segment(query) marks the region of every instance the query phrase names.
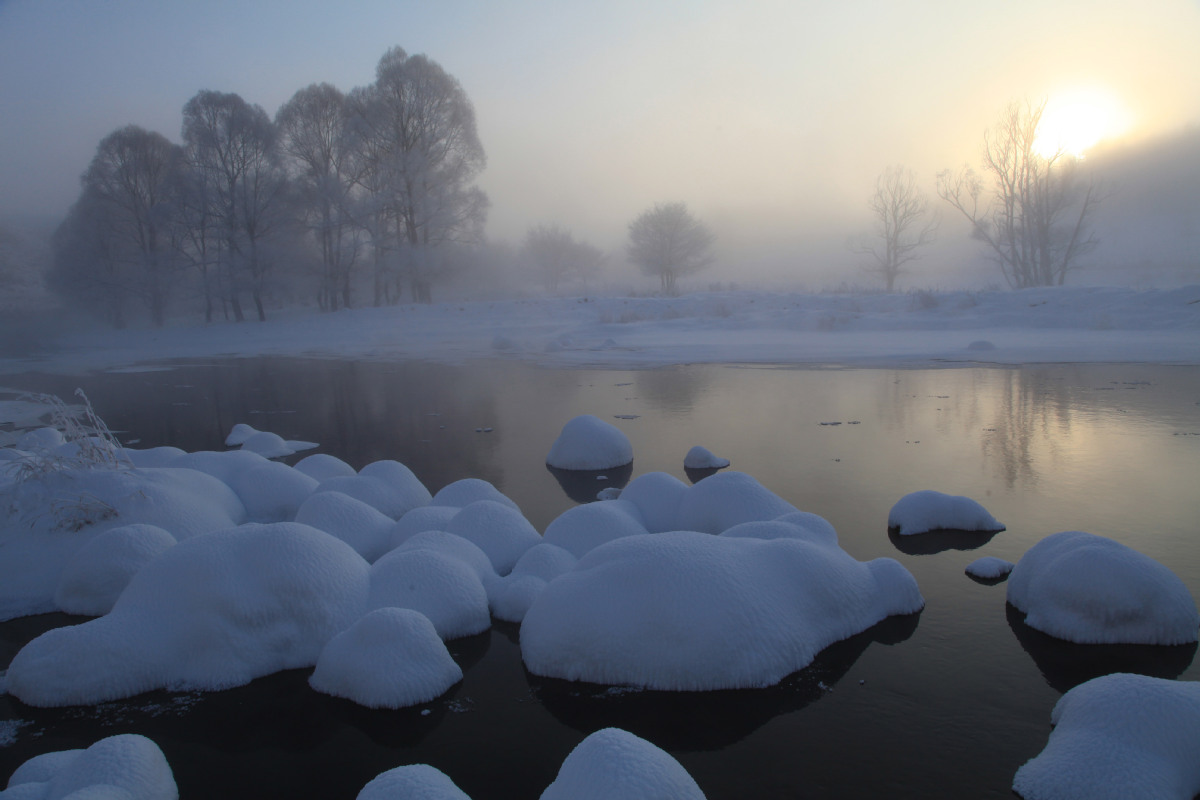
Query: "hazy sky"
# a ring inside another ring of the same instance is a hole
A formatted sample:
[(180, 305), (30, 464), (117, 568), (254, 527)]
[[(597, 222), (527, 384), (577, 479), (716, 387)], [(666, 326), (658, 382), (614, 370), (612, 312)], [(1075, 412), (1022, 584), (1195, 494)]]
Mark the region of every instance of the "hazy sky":
[(869, 226), (865, 202), (877, 174), (890, 163), (911, 166), (932, 189), (935, 170), (977, 160), (982, 134), (1010, 99), (1047, 97), (1052, 105), (1072, 106), (1085, 127), (1134, 141), (1200, 125), (1200, 0), (1005, 0), (772, 2), (765, 0), (655, 2), (648, 0), (459, 2), (262, 0), (0, 0), (0, 213), (65, 213), (101, 137), (133, 122), (180, 141), (181, 106), (201, 88), (235, 92), (272, 113), (298, 89), (318, 81), (346, 90), (372, 82), (377, 60), (392, 45), (429, 56), (460, 80), (476, 107), (480, 135), (490, 161), (480, 183), (492, 199), (488, 234), (516, 242), (534, 222), (557, 222), (607, 248), (621, 243), (628, 220), (655, 201), (682, 200), (718, 230), (724, 252), (752, 252), (755, 241), (785, 248), (808, 239), (843, 239), (856, 222)]

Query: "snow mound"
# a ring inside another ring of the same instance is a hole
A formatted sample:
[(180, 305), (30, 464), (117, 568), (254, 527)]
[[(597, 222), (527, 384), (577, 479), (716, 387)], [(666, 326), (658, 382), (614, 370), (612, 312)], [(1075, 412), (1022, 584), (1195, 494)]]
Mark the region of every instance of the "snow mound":
[(1055, 800), (1077, 798), (1092, 800), (1123, 800), (1134, 797), (1149, 800), (1189, 800), (1200, 792), (1200, 707), (1200, 683), (1169, 680), (1119, 672), (1087, 681), (1064, 694), (1052, 710), (1051, 721), (1055, 726), (1043, 751), (1016, 771), (1012, 789), (1026, 800)]
[(433, 497), (429, 505), (439, 507), (446, 507), (463, 508), (477, 501), (488, 500), (501, 503), (519, 511), (517, 504), (497, 489), (490, 482), (480, 479), (468, 478), (455, 481), (442, 488)]
[(969, 564), (965, 570), (968, 575), (985, 580), (997, 580), (1009, 574), (1014, 568), (1014, 563), (995, 557), (988, 556), (979, 558)]
[(240, 472), (231, 478), (230, 485), (242, 501), (250, 521), (267, 523), (272, 522), (292, 521), (303, 503), (318, 487), (318, 482), (306, 474), (280, 462), (268, 461)]
[(384, 556), (371, 567), (368, 608), (375, 609), (390, 607), (411, 609), (427, 616), (442, 639), (452, 639), (476, 634), (488, 629), (491, 623), (487, 592), (476, 572), (467, 564), (452, 556), (430, 550), (397, 549)]
[(1197, 642), (1200, 614), (1187, 587), (1170, 569), (1145, 555), (1111, 539), (1079, 531), (1067, 531), (1047, 536), (1027, 551), (1011, 572), (1007, 587), (1007, 601), (1026, 615), (1026, 624), (1049, 635), (1077, 643), (1180, 644)]
[(389, 534), (390, 549), (402, 544), (414, 535), (427, 531), (444, 531), (453, 517), (461, 510), (456, 506), (444, 506), (432, 504), (412, 509), (396, 521)]
[(266, 458), (277, 458), (287, 456), (303, 450), (316, 448), (318, 443), (294, 440), (286, 440), (274, 433), (259, 431), (247, 424), (239, 423), (234, 425), (224, 444), (228, 446), (239, 446), (245, 451), (253, 452)]
[(547, 542), (543, 542), (526, 551), (509, 574), (489, 588), (489, 602), (493, 615), (500, 619), (511, 622), (521, 622), (529, 607), (550, 581), (573, 568), (577, 562), (577, 558), (565, 549)]
[(686, 469), (720, 469), (728, 467), (731, 462), (727, 459), (717, 456), (704, 447), (698, 445), (692, 447), (685, 456), (683, 464)]
[(633, 450), (629, 438), (616, 427), (592, 415), (580, 415), (568, 421), (553, 444), (546, 459), (546, 463), (553, 467), (570, 470), (601, 470), (625, 465), (633, 462)]
[(498, 578), (487, 555), (476, 545), (460, 536), (444, 531), (429, 530), (414, 535), (397, 547), (391, 552), (430, 551), (449, 556), (469, 566), (486, 589)]
[(888, 527), (901, 535), (909, 535), (941, 530), (979, 531), (996, 532), (1005, 530), (1004, 526), (998, 521), (980, 504), (971, 498), (945, 494), (930, 489), (906, 494), (889, 510)]
[(663, 690), (703, 690), (770, 686), (809, 664), (824, 647), (870, 627), (890, 615), (916, 613), (924, 604), (914, 579), (897, 561), (885, 558), (860, 563), (835, 545), (793, 539), (724, 538), (688, 530), (620, 538), (586, 553), (573, 570), (549, 582), (524, 616), (520, 644), (527, 668), (537, 675), (607, 684), (623, 684)]
[(264, 457), (254, 452), (243, 450), (233, 450), (229, 451), (199, 451), (187, 453), (170, 462), (167, 466), (174, 468), (190, 468), (210, 475), (230, 486), (236, 476), (242, 472), (267, 462)]
[(460, 536), (475, 544), (487, 554), (496, 572), (501, 575), (508, 574), (526, 551), (542, 542), (542, 538), (521, 513), (510, 506), (491, 500), (478, 500), (461, 509), (447, 524), (445, 531)]
[(328, 640), (364, 614), (368, 593), (368, 564), (347, 545), (322, 531), (293, 522), (264, 525), (251, 524), (188, 539), (162, 553), (135, 575), (108, 615), (78, 625), (53, 629), (36, 638), (14, 656), (7, 674), (8, 692), (32, 706), (92, 705), (158, 688), (218, 690), (244, 684), (257, 677), (285, 669), (312, 666)]
[(457, 787), (445, 774), (433, 767), (425, 764), (416, 764), (397, 767), (380, 774), (366, 784), (357, 796), (355, 800), (396, 800), (400, 798), (408, 798), (412, 800), (471, 800), (469, 796)]
[(110, 529), (101, 533), (82, 546), (65, 566), (55, 594), (55, 602), (62, 611), (71, 614), (98, 616), (108, 613), (121, 593), (135, 574), (159, 555), (176, 544), (176, 539), (167, 531), (157, 526), (145, 524), (133, 524)]
[(463, 673), (450, 655), (430, 620), (420, 612), (404, 608), (386, 607), (371, 611), (348, 629), (334, 636), (321, 652), (308, 683), (317, 691), (344, 698), (370, 708), (402, 708), (433, 700), (463, 678)]
[(619, 499), (573, 507), (562, 513), (548, 525), (543, 536), (543, 541), (563, 548), (578, 559), (589, 551), (605, 543), (624, 537), (644, 534), (648, 532), (636, 507), (628, 500)]
[(660, 532), (677, 529), (679, 507), (683, 497), (689, 490), (688, 485), (671, 475), (661, 472), (650, 472), (639, 476), (630, 482), (621, 492), (619, 497), (635, 506), (638, 512), (637, 518), (644, 521), (646, 529), (651, 532)]
[(84, 749), (50, 752), (30, 759), (16, 769), (9, 780), (8, 789), (0, 793), (0, 797), (46, 800), (96, 798), (117, 798), (133, 800), (177, 800), (179, 795), (172, 771), (163, 753), (152, 740), (137, 734), (122, 734), (103, 739)]
[(361, 556), (369, 562), (374, 562), (391, 548), (391, 531), (396, 523), (370, 505), (340, 492), (327, 491), (309, 495), (296, 512), (295, 521), (324, 531), (347, 543)]
[(706, 532), (716, 534), (743, 522), (773, 519), (799, 510), (768, 490), (749, 474), (738, 472), (729, 472), (713, 475), (688, 488), (686, 494), (682, 495), (674, 529)]
[(356, 474), (355, 470), (343, 460), (328, 454), (318, 453), (303, 458), (294, 465), (295, 469), (321, 482), (329, 478), (341, 476), (351, 476)]
[(127, 448), (123, 448), (124, 456), (137, 468), (151, 467), (165, 467), (186, 453), (182, 449), (170, 446), (160, 446), (142, 450)]
[(356, 475), (339, 475), (322, 480), (315, 492), (337, 491), (350, 496), (371, 506), (393, 520), (397, 520), (413, 509), (427, 505), (431, 499), (430, 493), (408, 468), (398, 462), (374, 462), (366, 466)]
[(588, 735), (565, 759), (555, 780), (541, 795), (541, 800), (615, 800), (705, 800), (703, 792), (682, 766), (667, 753), (649, 742), (621, 729), (607, 728)]

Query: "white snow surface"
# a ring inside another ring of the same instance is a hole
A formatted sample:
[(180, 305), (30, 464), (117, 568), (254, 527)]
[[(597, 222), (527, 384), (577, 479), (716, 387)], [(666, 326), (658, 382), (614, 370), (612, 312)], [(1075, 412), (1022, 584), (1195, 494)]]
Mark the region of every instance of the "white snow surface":
[[(59, 347), (37, 359), (0, 359), (0, 372), (88, 370), (170, 358), (201, 358), (231, 355), (286, 355), (390, 360), (411, 358), (460, 364), (483, 357), (519, 359), (550, 366), (643, 367), (684, 363), (887, 364), (1121, 362), (1200, 364), (1200, 286), (1141, 291), (1127, 288), (1056, 287), (1011, 291), (956, 291), (931, 294), (934, 308), (905, 294), (811, 294), (781, 291), (702, 292), (676, 297), (569, 297), (406, 305), (348, 310), (329, 315), (306, 308), (274, 313), (267, 322), (253, 326), (205, 325), (201, 320), (172, 322), (164, 329), (134, 326), (121, 331), (98, 328), (64, 335)], [(971, 342), (991, 341), (992, 350), (968, 349)], [(511, 346), (499, 351), (493, 346), (499, 335)]]
[(464, 561), (446, 553), (429, 550), (398, 548), (380, 559), (371, 567), (368, 609), (391, 607), (412, 609), (426, 616), (442, 639), (450, 639), (473, 635), (489, 628), (491, 623), (487, 591), (475, 570)]
[(1200, 613), (1186, 585), (1165, 565), (1115, 540), (1080, 531), (1066, 531), (1047, 536), (1027, 551), (1012, 570), (1007, 585), (1007, 601), (1026, 614), (1027, 625), (1057, 638), (1085, 644), (1110, 643), (1175, 645), (1196, 642), (1200, 628)]
[(995, 580), (1009, 574), (1015, 565), (1011, 562), (992, 556), (985, 556), (972, 561), (965, 569), (966, 573), (975, 577), (987, 580)]
[(382, 773), (367, 783), (357, 796), (355, 800), (397, 800), (401, 798), (408, 800), (471, 800), (471, 798), (456, 786), (451, 779), (439, 770), (427, 764), (417, 764), (397, 767)]
[(103, 531), (83, 545), (66, 564), (55, 593), (55, 603), (63, 611), (70, 614), (97, 616), (109, 613), (121, 593), (135, 574), (159, 555), (176, 544), (176, 539), (167, 531), (157, 526), (144, 524), (131, 524)]
[(905, 495), (891, 508), (888, 518), (888, 528), (897, 530), (900, 535), (910, 535), (939, 530), (984, 531), (996, 532), (1006, 529), (982, 505), (969, 497), (950, 495), (931, 490), (922, 490)]
[(546, 464), (560, 469), (573, 470), (601, 470), (625, 465), (633, 462), (633, 448), (628, 436), (615, 426), (589, 413), (572, 418), (565, 423), (559, 435), (552, 444), (546, 459)]
[(576, 746), (564, 761), (555, 780), (541, 795), (542, 800), (704, 800), (704, 793), (682, 766), (667, 753), (649, 742), (621, 729), (607, 728), (592, 733)]
[(25, 800), (59, 800), (63, 798), (105, 798), (127, 800), (177, 800), (179, 795), (172, 771), (161, 750), (153, 741), (139, 734), (121, 734), (100, 740), (85, 749), (49, 752), (30, 759), (17, 768), (10, 778), (5, 791), (0, 791), (0, 797)]
[(397, 522), (366, 503), (337, 491), (325, 491), (312, 494), (305, 499), (295, 514), (295, 521), (324, 531), (344, 541), (369, 562), (374, 562), (392, 547), (391, 532)]
[(7, 674), (7, 692), (33, 706), (56, 706), (100, 703), (158, 688), (216, 690), (242, 685), (257, 677), (285, 669), (312, 666), (328, 640), (366, 613), (369, 565), (347, 545), (327, 533), (296, 523), (248, 524), (183, 540), (137, 572), (108, 615), (77, 625), (53, 629), (34, 639), (14, 656)]
[(370, 708), (402, 708), (430, 701), (443, 694), (463, 677), (461, 669), (450, 655), (430, 620), (420, 612), (405, 608), (385, 607), (369, 612), (346, 630), (333, 637), (321, 652), (308, 683), (317, 691), (348, 699)]
[(887, 557), (859, 563), (836, 545), (815, 537), (731, 538), (690, 531), (625, 536), (593, 549), (581, 558), (574, 569), (549, 582), (524, 615), (520, 643), (527, 668), (535, 674), (558, 678), (668, 690), (705, 690), (770, 686), (809, 664), (824, 647), (863, 630), (891, 615), (920, 611), (924, 603), (913, 577), (897, 562)]
[(257, 453), (265, 458), (277, 458), (291, 455), (297, 452), (318, 447), (317, 443), (293, 440), (285, 440), (277, 434), (258, 430), (245, 423), (239, 423), (234, 425), (224, 444), (228, 446), (239, 446), (244, 450)]
[(1012, 789), (1026, 800), (1189, 800), (1200, 793), (1200, 691), (1200, 684), (1192, 681), (1177, 681), (1124, 673), (1101, 676), (1079, 685), (1062, 695), (1052, 711), (1051, 722), (1055, 726), (1043, 751), (1017, 770)]
[(685, 456), (683, 464), (685, 468), (696, 469), (720, 469), (730, 466), (730, 460), (715, 455), (705, 447), (698, 445), (691, 447)]

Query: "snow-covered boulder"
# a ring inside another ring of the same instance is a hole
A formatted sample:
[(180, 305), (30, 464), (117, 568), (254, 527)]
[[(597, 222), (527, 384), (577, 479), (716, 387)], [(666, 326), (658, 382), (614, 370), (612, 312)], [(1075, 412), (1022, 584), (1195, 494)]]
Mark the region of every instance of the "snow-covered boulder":
[(521, 513), (508, 505), (491, 500), (478, 500), (461, 509), (448, 523), (445, 530), (464, 538), (480, 547), (488, 556), (496, 572), (501, 575), (508, 574), (521, 556), (528, 550), (542, 542), (542, 538)]
[(391, 549), (391, 531), (396, 523), (370, 505), (340, 492), (327, 491), (314, 494), (307, 497), (296, 512), (295, 521), (324, 531), (347, 543), (369, 562), (373, 562)]
[(443, 554), (462, 562), (471, 568), (486, 589), (498, 578), (488, 556), (476, 545), (460, 536), (444, 531), (429, 530), (414, 535), (395, 548), (392, 552), (429, 551)]
[(631, 481), (619, 494), (619, 498), (633, 504), (639, 512), (637, 518), (642, 521), (649, 532), (659, 532), (678, 529), (679, 507), (683, 498), (689, 491), (688, 485), (671, 475), (661, 472), (650, 472), (639, 476)]
[(31, 758), (14, 771), (0, 797), (27, 800), (56, 800), (63, 798), (78, 800), (177, 800), (179, 793), (170, 767), (163, 753), (153, 741), (139, 734), (121, 734), (100, 740), (85, 749), (50, 752)]
[(996, 557), (986, 556), (972, 561), (965, 569), (966, 573), (971, 576), (983, 580), (998, 580), (1009, 574), (1015, 568), (1013, 563)]
[(620, 429), (592, 415), (580, 415), (568, 421), (552, 445), (546, 460), (548, 466), (570, 470), (601, 470), (625, 465), (633, 462), (633, 450), (630, 440)]
[(591, 734), (575, 747), (564, 761), (555, 780), (541, 795), (541, 800), (678, 800), (705, 800), (703, 792), (683, 767), (667, 753), (649, 742), (621, 729), (607, 728)]
[(752, 476), (739, 472), (727, 472), (713, 475), (688, 488), (686, 493), (681, 497), (675, 529), (706, 532), (716, 534), (743, 522), (775, 519), (780, 516), (798, 511), (795, 507), (765, 488)]
[(7, 674), (7, 691), (24, 702), (37, 706), (96, 704), (158, 688), (218, 690), (244, 684), (257, 677), (285, 669), (312, 666), (328, 640), (365, 614), (369, 583), (367, 563), (346, 544), (325, 533), (295, 522), (264, 525), (250, 524), (183, 540), (136, 573), (108, 615), (77, 625), (53, 629), (36, 638), (14, 656)]
[(546, 542), (542, 542), (526, 551), (517, 562), (510, 574), (495, 582), (488, 591), (492, 614), (499, 619), (511, 622), (521, 622), (529, 607), (550, 581), (573, 568), (578, 559), (564, 548)]
[(562, 513), (548, 525), (543, 536), (545, 542), (559, 546), (578, 558), (601, 544), (620, 538), (648, 533), (647, 529), (636, 506), (623, 498), (573, 507)]
[[(404, 500), (405, 510), (430, 504), (431, 496), (427, 488), (407, 466), (395, 460), (380, 460), (366, 465), (358, 472), (359, 476), (380, 481)], [(402, 514), (388, 514), (397, 520)]]
[(262, 456), (254, 452), (242, 450), (231, 450), (229, 451), (198, 451), (183, 454), (165, 466), (173, 468), (184, 468), (196, 470), (210, 475), (230, 486), (236, 476), (246, 470), (259, 466), (269, 461)]
[(271, 461), (266, 462), (238, 473), (231, 479), (230, 484), (244, 504), (249, 520), (263, 523), (292, 521), (301, 505), (318, 488), (318, 482), (309, 476), (283, 463)]
[(341, 459), (328, 454), (320, 453), (310, 455), (300, 460), (293, 467), (320, 482), (332, 477), (345, 476), (352, 476), (356, 474), (355, 470), (347, 463)]
[(722, 469), (731, 465), (728, 459), (717, 456), (704, 447), (698, 445), (692, 447), (685, 456), (683, 464), (686, 469)]
[(421, 484), (411, 486), (407, 489), (396, 487), (380, 479), (360, 474), (351, 476), (339, 475), (322, 481), (314, 492), (324, 492), (333, 491), (340, 492), (368, 504), (393, 520), (397, 520), (413, 509), (425, 505), (429, 498), (429, 493)]
[(167, 466), (186, 453), (182, 449), (170, 446), (160, 446), (146, 449), (123, 448), (123, 453), (130, 463), (139, 468), (150, 467), (162, 467)]
[(1079, 643), (1178, 644), (1197, 642), (1200, 629), (1200, 613), (1186, 585), (1168, 567), (1114, 540), (1084, 532), (1068, 531), (1047, 536), (1027, 551), (1012, 570), (1007, 585), (1007, 601), (1026, 615), (1025, 624), (1052, 636)]
[(448, 555), (428, 550), (411, 550), (397, 549), (381, 558), (371, 568), (368, 607), (374, 609), (389, 607), (412, 609), (429, 618), (441, 639), (450, 639), (473, 635), (489, 628), (491, 623), (487, 591), (474, 570), (464, 562)]
[(444, 506), (432, 504), (415, 508), (403, 515), (400, 519), (396, 521), (389, 534), (389, 549), (393, 549), (402, 544), (414, 535), (427, 531), (444, 531), (448, 526), (450, 521), (458, 512), (460, 508), (456, 506)]
[(1017, 770), (1012, 789), (1026, 800), (1125, 800), (1136, 797), (1147, 800), (1192, 800), (1200, 791), (1200, 683), (1118, 673), (1095, 678), (1075, 687), (1061, 697), (1050, 715), (1054, 727), (1044, 751)]
[(159, 555), (176, 544), (176, 539), (167, 531), (157, 526), (145, 524), (133, 524), (110, 529), (99, 534), (82, 546), (65, 566), (55, 594), (55, 601), (61, 610), (70, 614), (97, 616), (109, 613), (121, 593), (135, 574)]
[(519, 511), (517, 504), (497, 489), (490, 482), (475, 478), (465, 478), (453, 482), (440, 489), (432, 498), (429, 505), (437, 507), (444, 507), (463, 508), (477, 501), (488, 500), (500, 503)]
[(405, 608), (385, 607), (371, 611), (348, 629), (334, 636), (321, 652), (308, 683), (317, 691), (344, 698), (371, 708), (402, 708), (433, 700), (462, 679), (462, 671), (450, 655), (430, 620), (420, 612)]
[(288, 456), (300, 451), (317, 447), (317, 443), (294, 440), (285, 440), (277, 434), (258, 430), (247, 424), (239, 423), (234, 425), (224, 444), (228, 446), (239, 446), (245, 451), (257, 453), (267, 459)]
[(471, 798), (456, 786), (451, 779), (439, 770), (427, 764), (416, 764), (397, 767), (380, 774), (367, 783), (357, 796), (355, 800), (398, 800), (398, 798), (409, 798), (413, 800), (471, 800)]
[(971, 498), (946, 494), (931, 490), (923, 490), (904, 495), (889, 511), (888, 526), (902, 536), (941, 530), (996, 532), (1006, 529), (980, 504)]
[(521, 649), (527, 668), (536, 675), (607, 684), (621, 684), (666, 690), (703, 690), (770, 686), (809, 664), (824, 647), (870, 627), (890, 615), (916, 613), (924, 604), (913, 577), (896, 561), (885, 558), (859, 563), (836, 545), (793, 539), (724, 538), (687, 530), (620, 538), (586, 553), (574, 569), (549, 583), (527, 611), (521, 629)]

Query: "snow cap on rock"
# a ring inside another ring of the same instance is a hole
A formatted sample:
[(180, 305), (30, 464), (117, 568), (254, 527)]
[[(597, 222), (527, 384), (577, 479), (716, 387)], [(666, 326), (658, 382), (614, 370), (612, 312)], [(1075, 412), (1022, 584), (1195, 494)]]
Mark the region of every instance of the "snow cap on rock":
[(549, 466), (569, 470), (598, 470), (623, 466), (633, 461), (633, 451), (631, 442), (624, 432), (612, 425), (592, 415), (580, 415), (568, 421), (551, 447), (546, 462)]

